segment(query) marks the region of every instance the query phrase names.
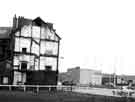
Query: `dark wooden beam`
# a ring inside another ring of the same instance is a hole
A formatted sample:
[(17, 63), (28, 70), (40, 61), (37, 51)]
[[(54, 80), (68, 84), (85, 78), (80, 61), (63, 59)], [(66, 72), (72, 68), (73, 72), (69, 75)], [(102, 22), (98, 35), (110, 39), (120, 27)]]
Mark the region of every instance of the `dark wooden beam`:
[[(36, 39), (40, 39), (38, 40), (45, 41), (58, 43), (59, 41), (54, 40), (50, 39), (46, 39), (38, 38), (34, 38)], [(32, 39), (33, 39), (33, 37), (29, 37), (21, 36), (14, 36), (18, 38), (19, 38)]]

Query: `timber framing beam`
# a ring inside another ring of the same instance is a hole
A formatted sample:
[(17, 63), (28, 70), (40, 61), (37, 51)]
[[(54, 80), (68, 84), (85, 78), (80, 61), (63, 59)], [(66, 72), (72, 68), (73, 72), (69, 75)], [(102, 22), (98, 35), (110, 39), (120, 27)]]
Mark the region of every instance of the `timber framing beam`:
[(24, 53), (20, 52), (14, 52), (15, 55), (21, 55), (19, 54), (26, 55), (35, 56), (36, 58), (43, 57), (51, 57), (58, 58), (58, 55), (54, 55), (50, 54), (52, 55), (48, 54), (40, 54), (39, 56), (33, 53), (27, 53), (29, 52)]
[[(54, 40), (50, 39), (44, 39), (40, 38), (36, 38), (34, 39), (38, 39), (42, 41), (46, 41), (58, 43), (59, 41)], [(33, 37), (29, 37), (21, 36), (15, 36), (16, 38), (20, 38), (33, 39), (34, 41)]]

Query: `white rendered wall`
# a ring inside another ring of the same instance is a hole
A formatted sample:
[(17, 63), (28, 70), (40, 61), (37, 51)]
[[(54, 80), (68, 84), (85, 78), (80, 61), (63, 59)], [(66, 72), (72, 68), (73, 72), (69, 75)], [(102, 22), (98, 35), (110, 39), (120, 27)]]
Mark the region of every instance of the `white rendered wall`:
[(29, 39), (21, 38), (16, 37), (15, 40), (15, 51), (19, 52), (22, 51), (22, 48), (27, 48), (27, 52), (30, 52), (30, 40)]
[[(54, 34), (54, 32), (49, 30), (48, 27), (43, 27), (27, 25), (23, 27), (22, 27), (21, 31), (18, 31), (14, 34), (17, 36), (22, 35), (20, 36), (24, 36), (22, 37), (16, 37), (15, 40), (15, 51), (18, 52), (22, 52), (22, 48), (27, 48), (27, 52), (30, 53), (30, 47), (32, 44), (31, 53), (38, 55), (36, 56), (39, 56), (39, 54), (57, 55), (58, 55), (58, 43), (56, 42), (47, 41), (43, 40), (41, 42), (41, 47), (38, 46), (40, 45), (36, 43), (39, 43), (40, 33), (41, 33), (42, 40), (43, 39), (47, 39), (54, 40), (58, 41), (58, 37)], [(30, 69), (32, 65), (33, 67), (34, 65), (35, 70), (45, 70), (45, 66), (52, 66), (52, 70), (56, 70), (57, 64), (57, 58), (53, 57), (40, 57), (40, 62), (39, 64), (39, 59), (35, 59), (35, 63), (34, 60), (34, 56), (24, 55), (26, 56), (19, 55), (21, 56), (14, 56), (14, 65), (20, 65), (21, 63), (21, 61), (26, 61), (28, 62), (27, 69)], [(31, 45), (31, 34), (32, 35), (34, 42), (33, 40)], [(28, 37), (26, 38), (22, 38), (24, 37)], [(13, 67), (16, 68), (18, 67)], [(39, 65), (40, 63), (40, 67)]]
[(81, 69), (80, 72), (80, 84), (90, 85), (88, 84), (97, 85), (101, 85), (102, 77), (101, 73), (99, 71), (86, 69)]
[(45, 57), (40, 57), (40, 68), (41, 70), (45, 70), (45, 66), (52, 66), (52, 70), (56, 71), (57, 67), (57, 58)]
[(31, 32), (32, 34), (31, 30), (31, 28), (32, 30), (31, 25), (27, 25), (23, 27), (22, 26), (21, 32), (21, 36), (27, 37), (31, 37)]
[(54, 42), (46, 41), (41, 41), (41, 54), (46, 54), (57, 55), (58, 53), (58, 43)]
[(13, 85), (17, 85), (17, 82), (20, 82), (25, 83), (26, 81), (26, 74), (25, 73), (21, 73), (16, 71), (15, 70), (14, 75)]
[(80, 73), (80, 84), (89, 85), (89, 84), (91, 81), (91, 73), (87, 70), (82, 70), (81, 68)]

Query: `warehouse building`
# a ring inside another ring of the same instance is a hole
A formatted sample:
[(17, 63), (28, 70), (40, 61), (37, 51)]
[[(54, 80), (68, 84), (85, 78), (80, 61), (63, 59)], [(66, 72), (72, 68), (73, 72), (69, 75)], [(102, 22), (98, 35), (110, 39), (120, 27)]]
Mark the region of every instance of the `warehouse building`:
[(86, 69), (78, 67), (74, 67), (76, 68), (71, 68), (66, 71), (68, 72), (62, 73), (60, 74), (59, 79), (62, 83), (67, 82), (72, 82), (73, 84), (80, 85), (87, 85), (85, 86), (92, 85), (101, 85), (102, 81), (102, 75), (101, 71), (97, 70), (90, 69)]

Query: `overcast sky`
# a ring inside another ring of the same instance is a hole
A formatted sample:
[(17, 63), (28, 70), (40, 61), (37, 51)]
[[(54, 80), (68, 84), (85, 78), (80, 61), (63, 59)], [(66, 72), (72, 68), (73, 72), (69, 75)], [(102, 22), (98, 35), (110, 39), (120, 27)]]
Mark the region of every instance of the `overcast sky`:
[(68, 68), (79, 66), (82, 68), (88, 68), (100, 70), (103, 72), (111, 73), (115, 72), (118, 74), (135, 74), (135, 0), (4, 0), (0, 2), (0, 10), (1, 14), (0, 19), (0, 26), (7, 26), (12, 25), (12, 19), (15, 13), (18, 16), (23, 16), (27, 18), (31, 18), (33, 19), (39, 16), (45, 21), (54, 23), (54, 26), (58, 34), (62, 37), (61, 44), (60, 56), (65, 58), (60, 58), (60, 71), (64, 71)]

